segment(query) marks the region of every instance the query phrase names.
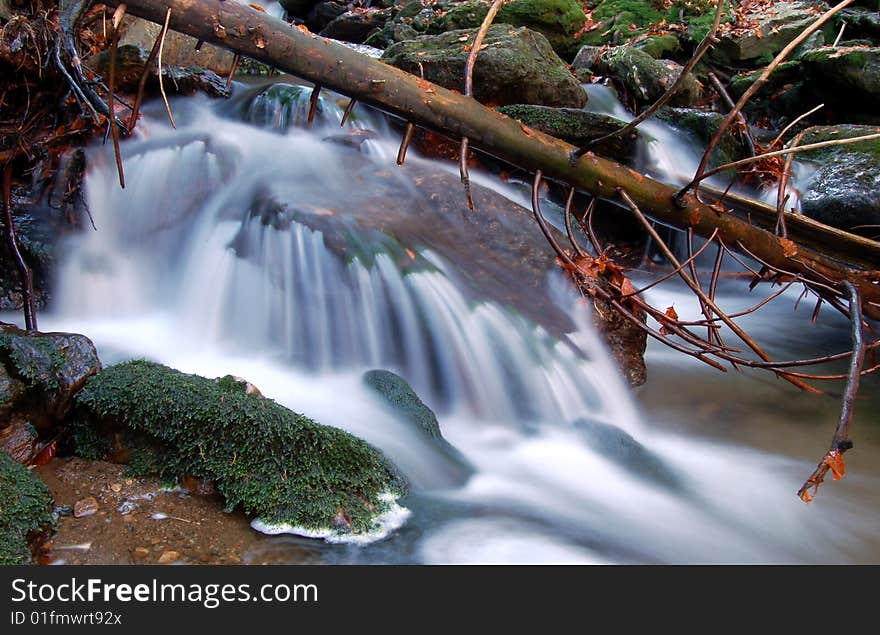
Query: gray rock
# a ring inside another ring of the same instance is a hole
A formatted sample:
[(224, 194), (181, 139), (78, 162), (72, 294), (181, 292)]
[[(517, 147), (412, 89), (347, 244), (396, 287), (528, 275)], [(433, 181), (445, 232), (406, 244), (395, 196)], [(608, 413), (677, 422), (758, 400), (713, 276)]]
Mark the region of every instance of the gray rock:
[(805, 76), (811, 90), (820, 97), (833, 104), (837, 104), (848, 113), (853, 112), (863, 114), (859, 119), (872, 122), (880, 120), (880, 115), (877, 111), (877, 105), (880, 101), (880, 47), (838, 47), (820, 49), (804, 53), (800, 58)]
[[(593, 66), (594, 72), (610, 76), (615, 83), (619, 87), (641, 107), (648, 106), (660, 98), (675, 81), (682, 70), (682, 66), (670, 60), (657, 60), (645, 52), (630, 46), (620, 46), (601, 54)], [(699, 100), (701, 93), (701, 84), (690, 74), (669, 102), (673, 106), (692, 106)]]
[(386, 9), (363, 12), (350, 11), (342, 14), (334, 19), (320, 32), (321, 36), (358, 44), (362, 44), (374, 33), (381, 30), (391, 18), (391, 11)]
[[(870, 236), (876, 236), (880, 231), (877, 227), (880, 223), (880, 139), (847, 145), (831, 147), (799, 154), (800, 160), (809, 162), (817, 166), (802, 194), (801, 202), (803, 214), (826, 224)], [(880, 132), (880, 128), (869, 126), (843, 125), (839, 126), (818, 126), (805, 130), (800, 146), (832, 139), (849, 138)], [(853, 227), (873, 225), (859, 230)]]
[[(555, 53), (543, 35), (525, 28), (516, 29), (505, 25), (493, 25), (489, 30), (484, 41), (485, 48), (481, 51), (474, 68), (474, 96), (478, 101), (500, 105), (523, 103), (580, 108), (586, 104), (586, 94), (564, 63)], [(473, 42), (476, 29), (453, 31), (436, 36), (428, 35), (395, 44), (388, 48), (382, 58), (385, 62), (417, 75), (423, 70), (426, 79), (451, 89), (464, 91), (464, 70), (469, 53), (468, 44)]]

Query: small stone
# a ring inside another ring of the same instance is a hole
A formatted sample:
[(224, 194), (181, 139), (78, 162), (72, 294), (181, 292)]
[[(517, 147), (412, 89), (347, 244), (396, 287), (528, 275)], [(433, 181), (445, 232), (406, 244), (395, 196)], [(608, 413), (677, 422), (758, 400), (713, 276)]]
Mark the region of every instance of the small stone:
[(117, 509), (118, 513), (124, 516), (129, 514), (134, 511), (138, 507), (136, 503), (129, 501), (124, 501)]
[(114, 493), (118, 493), (122, 491), (123, 485), (120, 483), (115, 483), (110, 486), (110, 488)]
[(143, 547), (136, 547), (133, 552), (132, 555), (135, 559), (142, 560), (149, 556), (150, 552), (149, 548)]
[(75, 518), (81, 518), (93, 515), (98, 512), (99, 506), (98, 501), (93, 497), (91, 496), (78, 501), (74, 504), (73, 513)]
[(157, 561), (160, 564), (170, 564), (176, 562), (182, 556), (179, 552), (171, 550), (163, 552)]
[(54, 508), (53, 512), (60, 517), (69, 517), (73, 515), (73, 508), (69, 505), (59, 505)]

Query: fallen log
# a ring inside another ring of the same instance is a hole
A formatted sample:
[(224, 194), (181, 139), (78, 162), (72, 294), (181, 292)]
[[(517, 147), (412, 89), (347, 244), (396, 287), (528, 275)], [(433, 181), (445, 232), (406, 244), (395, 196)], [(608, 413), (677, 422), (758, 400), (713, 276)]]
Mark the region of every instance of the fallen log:
[[(530, 129), (474, 100), (358, 53), (349, 48), (238, 3), (220, 0), (125, 0), (128, 13), (162, 24), (170, 10), (170, 28), (241, 54), (383, 110), (416, 125), (428, 128), (457, 139), (467, 137), (473, 147), (529, 171), (542, 171), (544, 176), (599, 197), (619, 201), (620, 187), (643, 212), (657, 221), (692, 231), (704, 237), (716, 236), (732, 249), (755, 256), (777, 271), (801, 277), (823, 293), (844, 299), (843, 283), (849, 282), (857, 289), (866, 318), (880, 319), (880, 246), (843, 232), (804, 222), (793, 214), (790, 227), (803, 227), (810, 239), (800, 244), (796, 233), (783, 240), (764, 227), (754, 224), (748, 214), (740, 215), (718, 204), (709, 205), (690, 195), (675, 199), (676, 189), (645, 176), (629, 168), (589, 152), (573, 163), (570, 159), (573, 145)], [(106, 0), (111, 7), (121, 4), (120, 0)]]

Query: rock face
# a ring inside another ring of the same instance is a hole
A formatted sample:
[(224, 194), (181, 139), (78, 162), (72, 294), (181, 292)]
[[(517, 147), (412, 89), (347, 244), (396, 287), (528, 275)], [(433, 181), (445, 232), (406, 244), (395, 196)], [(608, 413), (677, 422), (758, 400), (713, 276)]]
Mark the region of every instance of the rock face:
[[(876, 225), (880, 225), (880, 139), (847, 145), (835, 146), (800, 154), (800, 160), (812, 163), (818, 167), (803, 190), (801, 201), (802, 213), (826, 224), (847, 230), (858, 226), (871, 225), (875, 227), (852, 230), (865, 235), (876, 236), (878, 232)], [(843, 125), (839, 126), (820, 126), (807, 129), (804, 133), (800, 145), (835, 139), (848, 138), (880, 132), (880, 128), (869, 126)]]
[(0, 441), (21, 463), (31, 460), (37, 432), (47, 432), (63, 420), (71, 408), (74, 396), (90, 376), (98, 372), (101, 366), (93, 344), (85, 336), (65, 333), (28, 333), (10, 325), (0, 325)]
[[(586, 94), (564, 63), (555, 53), (543, 35), (525, 28), (515, 28), (504, 25), (493, 25), (488, 31), (474, 69), (474, 97), (482, 102), (497, 105), (520, 103), (580, 108), (586, 104)], [(472, 44), (476, 33), (476, 29), (449, 32), (435, 37), (430, 35), (394, 44), (385, 51), (382, 58), (385, 62), (417, 75), (424, 69), (424, 78), (448, 88), (464, 92), (464, 71), (469, 52), (468, 44)]]
[[(615, 131), (625, 126), (624, 122), (607, 115), (593, 113), (578, 109), (527, 105), (512, 105), (499, 108), (500, 112), (518, 120), (529, 127), (561, 139), (579, 147)], [(625, 163), (635, 159), (638, 149), (639, 134), (635, 130), (624, 136), (616, 136), (594, 147), (596, 153)]]
[(52, 501), (47, 487), (34, 475), (0, 449), (0, 566), (30, 564), (32, 557), (32, 545), (41, 535), (45, 535), (53, 529), (54, 523), (51, 512)]
[[(632, 46), (621, 46), (593, 55), (593, 49), (588, 48), (579, 54), (572, 66), (574, 70), (585, 68), (596, 74), (610, 76), (615, 83), (619, 87), (641, 107), (647, 106), (659, 99), (677, 78), (682, 68), (678, 63), (668, 60), (657, 60), (647, 53)], [(700, 99), (701, 86), (691, 74), (684, 82), (670, 102), (674, 106), (692, 106)]]
[(285, 523), (310, 529), (334, 528), (342, 531), (361, 532), (371, 530), (377, 516), (389, 506), (384, 494), (402, 495), (406, 487), (392, 465), (372, 446), (337, 428), (322, 426), (267, 399), (245, 392), (237, 382), (222, 382), (186, 374), (152, 362), (134, 361), (110, 367), (92, 378), (76, 398), (85, 420), (74, 433), (78, 452), (92, 459), (111, 450), (111, 441), (123, 435), (128, 449), (130, 469), (142, 474), (157, 473), (163, 481), (179, 482), (185, 475), (212, 480), (230, 510), (239, 506), (268, 524)]

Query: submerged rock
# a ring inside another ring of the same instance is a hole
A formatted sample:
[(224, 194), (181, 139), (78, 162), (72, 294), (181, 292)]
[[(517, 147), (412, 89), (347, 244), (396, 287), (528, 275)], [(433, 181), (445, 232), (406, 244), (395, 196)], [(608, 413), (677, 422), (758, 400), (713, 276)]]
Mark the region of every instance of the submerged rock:
[[(804, 188), (801, 198), (801, 207), (804, 214), (826, 224), (865, 235), (876, 236), (880, 225), (880, 140), (876, 139), (847, 145), (834, 146), (798, 154), (800, 160), (810, 162), (817, 168)], [(799, 145), (806, 145), (823, 141), (856, 137), (880, 132), (880, 128), (869, 126), (842, 125), (838, 126), (819, 126), (807, 129), (804, 133)]]
[[(488, 31), (481, 51), (474, 68), (474, 97), (481, 102), (496, 105), (523, 103), (581, 108), (585, 105), (587, 98), (583, 89), (551, 47), (543, 35), (525, 28), (515, 28), (505, 25), (493, 25)], [(468, 45), (473, 42), (477, 29), (452, 31), (441, 35), (427, 35), (392, 45), (383, 54), (382, 61), (417, 75), (423, 71), (426, 79), (450, 89), (464, 92), (464, 71), (469, 52)]]
[(419, 397), (405, 379), (389, 370), (368, 370), (363, 377), (364, 383), (376, 393), (404, 420), (411, 424), (414, 429), (430, 439), (430, 444), (442, 458), (454, 484), (460, 485), (474, 472), (473, 468), (459, 451), (443, 438), (436, 415)]
[(52, 500), (47, 486), (27, 469), (0, 449), (0, 566), (31, 564), (33, 550), (42, 537), (51, 532), (55, 524), (52, 514)]
[[(666, 122), (681, 130), (692, 135), (704, 146), (708, 144), (717, 132), (725, 116), (720, 113), (688, 108), (681, 108), (661, 107), (656, 114), (656, 118)], [(748, 147), (734, 130), (728, 129), (714, 151), (710, 161), (710, 167), (726, 164), (748, 156)]]
[(167, 482), (178, 482), (186, 476), (211, 479), (231, 510), (241, 506), (246, 513), (256, 515), (264, 524), (287, 524), (312, 530), (331, 529), (351, 533), (369, 532), (377, 519), (392, 503), (386, 497), (403, 495), (406, 486), (394, 468), (380, 452), (363, 441), (339, 429), (321, 425), (270, 400), (245, 392), (237, 382), (222, 382), (184, 373), (147, 361), (131, 361), (107, 368), (90, 380), (76, 399), (83, 419), (75, 439), (93, 458), (102, 436), (106, 453), (108, 434), (112, 438), (117, 432), (127, 436), (134, 468), (141, 473), (154, 472)]
[(658, 486), (678, 491), (684, 489), (684, 483), (679, 474), (659, 457), (621, 429), (612, 425), (580, 417), (573, 425), (588, 445), (604, 458), (617, 464), (637, 477)]
[[(518, 120), (527, 126), (568, 142), (579, 147), (616, 131), (625, 126), (625, 122), (607, 115), (589, 112), (579, 109), (526, 105), (512, 105), (499, 108), (500, 112)], [(596, 153), (623, 162), (628, 162), (634, 159), (638, 151), (639, 133), (635, 129), (624, 136), (615, 136), (597, 145), (593, 149)]]

